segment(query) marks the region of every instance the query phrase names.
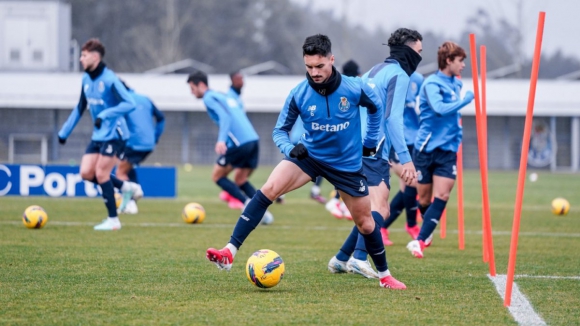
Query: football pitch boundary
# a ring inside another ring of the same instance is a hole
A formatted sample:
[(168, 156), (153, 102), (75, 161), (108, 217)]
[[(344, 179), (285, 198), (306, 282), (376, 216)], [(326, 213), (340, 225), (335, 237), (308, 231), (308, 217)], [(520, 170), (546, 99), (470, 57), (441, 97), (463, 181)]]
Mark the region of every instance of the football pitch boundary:
[[(512, 290), (511, 305), (507, 307), (514, 320), (520, 325), (535, 325), (533, 326), (547, 325), (545, 321), (537, 314), (525, 295), (520, 291), (516, 282), (514, 280)], [(488, 274), (488, 278), (492, 281), (501, 299), (505, 301), (505, 294), (507, 279), (507, 275), (498, 274), (494, 277)], [(557, 278), (552, 276), (542, 276), (546, 278)], [(522, 277), (522, 275), (518, 275), (517, 277)]]

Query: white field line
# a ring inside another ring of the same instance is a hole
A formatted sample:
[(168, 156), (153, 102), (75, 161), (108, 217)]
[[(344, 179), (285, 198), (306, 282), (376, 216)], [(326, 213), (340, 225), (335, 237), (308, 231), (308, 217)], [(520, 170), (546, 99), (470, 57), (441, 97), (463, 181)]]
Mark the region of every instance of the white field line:
[(580, 276), (551, 276), (533, 275), (529, 275), (524, 274), (520, 275), (514, 275), (515, 278), (530, 278), (549, 279), (556, 279), (575, 280), (580, 280)]
[[(524, 294), (521, 293), (516, 283), (514, 281), (512, 289), (511, 305), (507, 308), (518, 325), (547, 325), (545, 321), (535, 312), (532, 306)], [(488, 276), (494, 285), (502, 300), (505, 300), (505, 295), (507, 276), (498, 274), (495, 278), (488, 274)]]
[[(123, 226), (138, 227), (187, 227), (210, 228), (233, 228), (235, 224), (197, 224), (192, 226), (185, 223), (152, 223), (144, 222), (140, 223), (130, 222), (123, 222)], [(347, 226), (338, 226), (334, 227), (326, 226), (293, 226), (287, 225), (283, 226), (277, 225), (272, 225), (266, 226), (270, 229), (279, 229), (288, 230), (292, 229), (303, 230), (328, 231), (337, 231), (352, 230), (353, 223)], [(580, 233), (559, 233), (537, 232), (520, 232), (519, 236), (546, 237), (553, 237), (576, 238), (580, 237)], [(98, 224), (99, 221), (89, 222), (55, 221), (50, 221), (47, 223), (51, 225), (68, 226), (89, 226)], [(493, 236), (511, 236), (511, 232), (507, 231), (493, 231)], [(0, 221), (0, 224), (6, 224), (17, 225), (23, 223), (17, 219), (16, 221)], [(463, 233), (473, 235), (481, 235), (482, 231), (472, 230), (465, 230)], [(401, 233), (406, 232), (404, 229), (394, 228), (389, 230), (390, 232)], [(457, 234), (458, 230), (449, 230), (448, 228), (447, 233)]]

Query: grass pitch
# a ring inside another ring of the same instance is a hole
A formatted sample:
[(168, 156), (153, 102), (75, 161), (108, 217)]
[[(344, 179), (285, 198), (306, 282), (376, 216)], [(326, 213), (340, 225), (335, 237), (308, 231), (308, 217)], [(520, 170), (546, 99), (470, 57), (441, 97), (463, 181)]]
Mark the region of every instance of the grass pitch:
[[(405, 291), (379, 289), (378, 281), (347, 274), (333, 275), (326, 270), (327, 261), (336, 253), (352, 226), (352, 222), (335, 219), (319, 204), (308, 198), (308, 186), (288, 195), (285, 204), (270, 207), (275, 219), (274, 225), (257, 227), (239, 252), (231, 272), (220, 272), (204, 258), (207, 247), (222, 247), (228, 240), (240, 212), (228, 209), (217, 197), (219, 190), (209, 179), (210, 167), (195, 167), (192, 172), (179, 171), (178, 198), (174, 200), (145, 199), (139, 202), (140, 213), (135, 216), (121, 216), (123, 229), (116, 232), (96, 232), (91, 228), (106, 215), (101, 199), (27, 197), (0, 197), (0, 324), (13, 325), (286, 325), (332, 324), (337, 325), (516, 325), (488, 277), (488, 266), (482, 262), (481, 231), (481, 197), (478, 172), (468, 171), (465, 176), (465, 251), (458, 251), (455, 189), (447, 209), (447, 237), (441, 240), (438, 227), (433, 246), (426, 250), (424, 259), (414, 259), (404, 247), (410, 239), (403, 229), (405, 214), (392, 226), (391, 238), (396, 243), (387, 249), (389, 267), (395, 277), (407, 284)], [(516, 273), (537, 276), (580, 276), (580, 175), (539, 173), (538, 182), (526, 182)], [(516, 282), (541, 317), (550, 325), (580, 324), (580, 279), (516, 278)], [(506, 274), (517, 176), (515, 172), (490, 173), (490, 194), (497, 274)], [(266, 290), (255, 288), (245, 277), (245, 261), (256, 249), (274, 249), (286, 262), (286, 274), (279, 286)], [(25, 208), (33, 204), (41, 205), (48, 212), (49, 220), (44, 229), (30, 230), (21, 225), (21, 216)], [(208, 213), (203, 225), (189, 225), (182, 222), (180, 215), (183, 205), (193, 201), (201, 203)], [(568, 216), (552, 216), (549, 203), (556, 197), (567, 197), (572, 207)], [(258, 188), (265, 180), (271, 168), (261, 167), (251, 179)], [(332, 188), (325, 181), (323, 194), (328, 194)], [(391, 189), (398, 189), (395, 180)]]

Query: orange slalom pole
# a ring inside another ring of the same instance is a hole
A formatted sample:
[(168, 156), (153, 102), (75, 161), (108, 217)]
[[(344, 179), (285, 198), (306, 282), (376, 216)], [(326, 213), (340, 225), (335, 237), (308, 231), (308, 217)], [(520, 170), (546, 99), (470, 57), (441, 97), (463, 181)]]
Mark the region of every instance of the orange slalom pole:
[(458, 242), (459, 250), (464, 250), (464, 218), (463, 195), (463, 174), (462, 143), (460, 142), (457, 154), (457, 184), (458, 218)]
[[(487, 179), (486, 171), (484, 168), (483, 156), (481, 154), (483, 147), (482, 143), (483, 141), (482, 135), (480, 98), (478, 80), (475, 35), (473, 34), (469, 34), (470, 42), (470, 47), (472, 68), (473, 74), (472, 72), (474, 87), (474, 94), (476, 110), (476, 122), (478, 138), (478, 146), (480, 154), (480, 164), (482, 184), (482, 188), (484, 199), (488, 199), (486, 177)], [(493, 249), (493, 240), (491, 234), (491, 221), (486, 219), (485, 220), (484, 236), (486, 237), (489, 260), (489, 270), (491, 276), (495, 276), (496, 273)], [(484, 207), (487, 200), (483, 200)]]
[(522, 151), (521, 155), (517, 189), (514, 211), (514, 215), (507, 275), (506, 289), (504, 301), (504, 306), (510, 306), (515, 268), (521, 213), (526, 175), (527, 162), (530, 140), (532, 125), (535, 96), (539, 70), (545, 16), (545, 12), (540, 12), (539, 15), (534, 54), (533, 58), (530, 82), (528, 101), (522, 145)]
[(445, 239), (446, 237), (446, 210), (445, 208), (440, 219), (440, 225), (441, 223), (440, 230), (440, 237), (441, 239)]
[(483, 165), (481, 166), (481, 170), (484, 175), (482, 180), (485, 180), (485, 186), (482, 185), (482, 190), (484, 186), (486, 191), (482, 191), (482, 199), (483, 207), (482, 214), (483, 246), (483, 258), (484, 262), (489, 262), (489, 241), (487, 240), (486, 219), (491, 220), (488, 193), (489, 195), (488, 182), (488, 175), (487, 136), (487, 124), (486, 101), (486, 46), (482, 45), (480, 48), (481, 83), (481, 122), (482, 148), (481, 152)]

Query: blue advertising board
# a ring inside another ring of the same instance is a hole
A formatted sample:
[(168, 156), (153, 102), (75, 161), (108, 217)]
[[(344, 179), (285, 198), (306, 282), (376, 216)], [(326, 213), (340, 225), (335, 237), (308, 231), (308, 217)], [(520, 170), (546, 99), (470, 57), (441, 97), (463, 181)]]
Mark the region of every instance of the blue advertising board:
[[(39, 165), (6, 165), (0, 164), (0, 196), (40, 196), (63, 197), (93, 197), (100, 196), (100, 188), (91, 182), (82, 180), (79, 171), (79, 166)], [(176, 167), (138, 167), (136, 171), (145, 197), (176, 197)]]

